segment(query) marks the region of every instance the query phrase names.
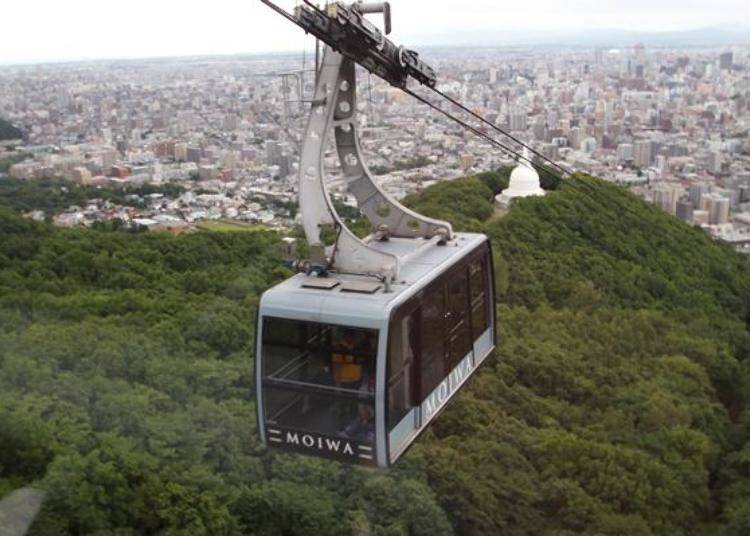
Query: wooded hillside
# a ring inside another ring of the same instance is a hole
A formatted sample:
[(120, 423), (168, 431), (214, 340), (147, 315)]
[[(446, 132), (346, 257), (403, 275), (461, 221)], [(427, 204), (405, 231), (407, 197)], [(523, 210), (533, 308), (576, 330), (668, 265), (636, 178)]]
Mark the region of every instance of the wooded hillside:
[(11, 140), (18, 140), (23, 138), (23, 132), (4, 119), (0, 118), (0, 141)]
[(500, 348), (484, 369), (394, 470), (385, 472), (357, 469), (331, 462), (266, 452), (256, 438), (252, 377), (253, 323), (259, 293), (287, 275), (277, 257), (278, 236), (270, 233), (202, 233), (180, 236), (105, 230), (61, 230), (24, 220), (9, 208), (0, 208), (0, 489), (0, 495), (30, 482), (49, 491), (45, 509), (33, 528), (32, 534), (352, 534), (747, 534), (750, 530), (750, 419), (745, 407), (750, 388), (750, 269), (746, 257), (648, 206), (621, 188), (580, 176), (542, 198), (522, 201), (503, 219), (493, 219), (492, 196), (507, 182), (507, 170), (440, 184), (407, 201), (418, 210), (454, 221), (458, 227), (489, 233), (495, 252)]

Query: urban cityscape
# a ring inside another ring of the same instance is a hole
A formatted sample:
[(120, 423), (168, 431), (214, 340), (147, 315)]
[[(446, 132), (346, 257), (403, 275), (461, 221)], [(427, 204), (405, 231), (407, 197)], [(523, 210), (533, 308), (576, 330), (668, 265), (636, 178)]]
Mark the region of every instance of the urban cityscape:
[[(295, 225), (299, 148), (314, 87), (314, 53), (299, 54), (89, 62), (0, 67), (0, 115), (22, 130), (25, 138), (0, 145), (0, 160), (10, 161), (6, 176), (31, 181), (54, 177), (85, 186), (127, 189), (144, 185), (178, 184), (179, 195), (152, 193), (128, 207), (93, 197), (85, 206), (71, 206), (53, 215), (33, 210), (28, 216), (37, 219), (51, 218), (57, 226), (90, 225), (97, 221), (118, 220), (130, 225), (180, 232), (213, 222), (237, 222), (287, 231)], [(621, 184), (671, 214), (750, 254), (750, 47), (696, 48), (648, 47), (637, 43), (630, 47), (615, 49), (525, 47), (486, 49), (424, 49), (423, 58), (438, 72), (439, 88), (566, 168)], [(359, 73), (358, 104), (361, 120), (363, 150), (382, 187), (398, 199), (442, 180), (516, 164), (511, 158), (364, 70)], [(330, 188), (342, 203), (355, 206), (338, 180), (340, 169), (332, 146), (327, 163)]]

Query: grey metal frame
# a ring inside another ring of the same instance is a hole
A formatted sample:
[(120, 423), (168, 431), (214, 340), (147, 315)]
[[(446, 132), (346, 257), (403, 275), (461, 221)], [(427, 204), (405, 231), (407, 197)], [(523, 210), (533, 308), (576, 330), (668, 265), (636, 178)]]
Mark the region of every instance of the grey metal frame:
[[(441, 241), (449, 240), (454, 236), (450, 223), (425, 217), (403, 206), (377, 185), (363, 159), (358, 133), (355, 63), (330, 48), (326, 47), (318, 78), (309, 121), (303, 143), (299, 173), (299, 199), (304, 229), (308, 243), (313, 249), (324, 250), (329, 269), (337, 272), (377, 276), (388, 281), (398, 278), (400, 267), (405, 259), (372, 248), (348, 229), (335, 210), (326, 185), (323, 162), (329, 133), (334, 129), (334, 140), (348, 190), (355, 198), (360, 209), (370, 222), (376, 233), (369, 240), (382, 240), (390, 237), (435, 239)], [(338, 233), (334, 246), (326, 249), (321, 239), (321, 231), (325, 228), (332, 228)]]

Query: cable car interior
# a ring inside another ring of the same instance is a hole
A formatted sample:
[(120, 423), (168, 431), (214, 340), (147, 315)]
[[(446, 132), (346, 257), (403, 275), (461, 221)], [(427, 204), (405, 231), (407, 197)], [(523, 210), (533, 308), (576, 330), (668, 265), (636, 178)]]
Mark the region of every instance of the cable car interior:
[[(502, 150), (537, 167), (528, 154), (546, 158), (438, 89), (434, 70), (419, 59), (417, 53), (395, 45), (371, 23), (364, 24), (364, 15), (382, 13), (390, 29), (390, 8), (386, 2), (344, 4), (332, 1), (322, 10), (306, 0), (290, 14), (268, 0), (261, 1), (326, 45), (320, 62), (316, 66), (316, 85), (300, 156), (298, 192), (302, 225), (310, 251), (308, 258), (298, 260), (293, 239), (284, 240), (286, 261), (299, 273), (264, 293), (259, 306), (255, 363), (258, 431), (265, 446), (352, 463), (387, 468), (398, 460), (474, 374), (495, 348), (494, 281), (490, 241), (483, 234), (455, 233), (450, 223), (422, 216), (399, 203), (377, 184), (363, 160), (359, 139), (356, 70), (358, 64)], [(371, 226), (371, 235), (361, 240), (345, 225), (335, 209), (324, 170), (331, 137), (341, 166), (338, 179)], [(407, 87), (413, 80), (531, 152), (523, 155)], [(330, 245), (322, 237), (335, 236)], [(568, 173), (547, 158), (548, 164)]]

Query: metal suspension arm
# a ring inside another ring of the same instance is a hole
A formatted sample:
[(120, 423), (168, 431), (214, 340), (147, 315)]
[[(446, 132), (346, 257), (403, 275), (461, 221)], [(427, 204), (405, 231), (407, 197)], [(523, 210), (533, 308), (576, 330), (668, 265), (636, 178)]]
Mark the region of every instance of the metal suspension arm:
[(347, 189), (356, 199), (360, 209), (370, 222), (377, 235), (374, 239), (401, 238), (436, 238), (442, 241), (452, 239), (453, 233), (450, 223), (427, 218), (408, 209), (393, 199), (377, 185), (363, 160), (358, 134), (355, 63), (328, 47), (325, 51), (310, 117), (303, 144), (300, 166), (300, 204), (304, 227), (308, 243), (319, 251), (324, 247), (321, 238), (321, 229), (333, 226), (338, 232), (336, 244), (325, 252), (331, 269), (346, 272), (398, 277), (399, 258), (377, 250), (358, 238), (345, 226), (331, 202), (325, 179), (323, 163), (328, 135), (332, 129)]

